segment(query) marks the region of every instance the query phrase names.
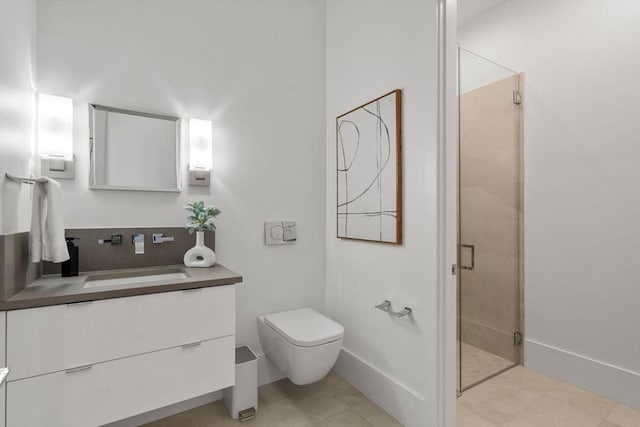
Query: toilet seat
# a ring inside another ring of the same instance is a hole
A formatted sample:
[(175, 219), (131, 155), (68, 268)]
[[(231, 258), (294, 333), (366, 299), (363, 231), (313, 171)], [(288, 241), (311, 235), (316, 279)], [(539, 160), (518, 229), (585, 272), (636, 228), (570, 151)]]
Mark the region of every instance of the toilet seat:
[(281, 336), (291, 344), (302, 347), (313, 347), (332, 342), (341, 339), (344, 334), (344, 327), (325, 316), (309, 308), (291, 310), (269, 314), (264, 316), (264, 321)]

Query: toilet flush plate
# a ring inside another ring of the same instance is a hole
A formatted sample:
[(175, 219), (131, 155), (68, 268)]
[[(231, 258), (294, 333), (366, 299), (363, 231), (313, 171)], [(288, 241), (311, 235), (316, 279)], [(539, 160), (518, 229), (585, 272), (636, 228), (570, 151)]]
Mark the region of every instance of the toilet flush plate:
[(296, 221), (267, 221), (264, 223), (265, 245), (275, 245), (292, 244), (297, 241), (297, 228)]

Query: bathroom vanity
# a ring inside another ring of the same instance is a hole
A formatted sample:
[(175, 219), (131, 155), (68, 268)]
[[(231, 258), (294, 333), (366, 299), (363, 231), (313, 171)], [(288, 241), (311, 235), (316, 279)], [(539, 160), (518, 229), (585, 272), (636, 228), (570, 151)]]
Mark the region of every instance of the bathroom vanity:
[[(6, 392), (6, 426), (86, 427), (106, 424), (225, 388), (234, 384), (235, 324), (235, 284), (243, 278), (219, 265), (209, 269), (192, 269), (176, 266), (83, 274), (74, 278), (46, 277), (39, 279), (4, 303), (0, 323), (6, 322), (6, 335), (0, 334), (6, 342), (6, 365), (12, 370), (1, 390)], [(154, 276), (153, 281), (144, 281), (148, 276)], [(126, 277), (134, 278), (128, 285)]]

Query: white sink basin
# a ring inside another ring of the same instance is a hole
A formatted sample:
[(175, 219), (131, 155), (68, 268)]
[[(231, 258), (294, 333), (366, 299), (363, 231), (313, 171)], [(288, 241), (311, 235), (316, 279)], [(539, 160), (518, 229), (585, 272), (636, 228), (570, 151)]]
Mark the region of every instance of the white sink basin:
[(179, 269), (172, 269), (168, 270), (153, 270), (145, 272), (111, 273), (92, 275), (88, 276), (83, 288), (89, 288), (109, 286), (127, 286), (137, 284), (142, 284), (175, 279), (183, 279), (191, 277)]

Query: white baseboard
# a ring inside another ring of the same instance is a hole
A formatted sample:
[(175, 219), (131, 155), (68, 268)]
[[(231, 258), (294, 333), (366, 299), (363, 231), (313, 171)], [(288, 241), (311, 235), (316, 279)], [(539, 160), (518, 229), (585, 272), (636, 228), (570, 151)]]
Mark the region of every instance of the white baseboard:
[(377, 369), (349, 351), (343, 348), (334, 369), (339, 376), (351, 384), (367, 397), (391, 415), (406, 427), (424, 427), (429, 425), (427, 418), (427, 404), (423, 398)]
[(525, 366), (542, 373), (556, 378), (581, 388), (603, 396), (609, 399), (640, 410), (640, 373), (631, 371), (535, 341), (527, 339), (525, 343)]

